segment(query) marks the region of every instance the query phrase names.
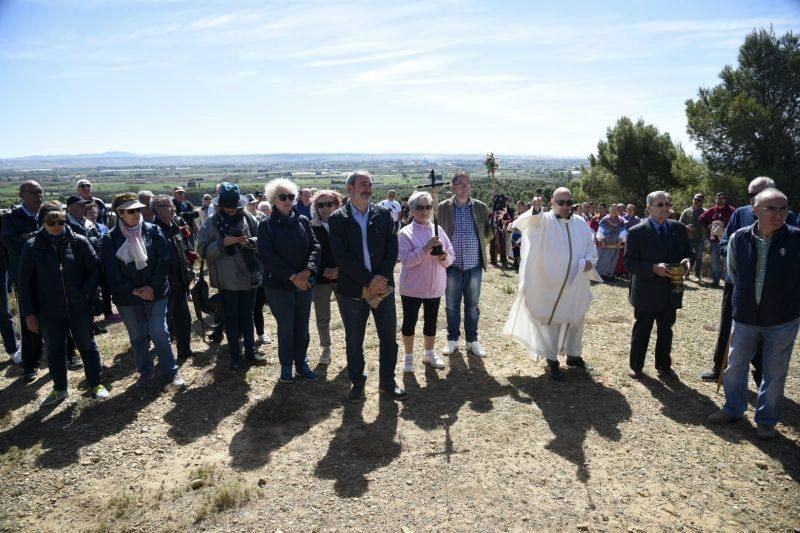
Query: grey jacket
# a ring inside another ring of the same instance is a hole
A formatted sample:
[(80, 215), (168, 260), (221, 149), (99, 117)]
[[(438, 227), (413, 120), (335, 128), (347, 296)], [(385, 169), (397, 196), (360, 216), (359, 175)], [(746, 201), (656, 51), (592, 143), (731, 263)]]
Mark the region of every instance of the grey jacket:
[[(480, 241), (481, 253), (481, 265), (484, 271), (487, 267), (486, 244), (493, 236), (494, 231), (491, 223), (489, 210), (485, 203), (473, 198), (470, 198), (475, 229)], [(452, 197), (441, 202), (438, 208), (438, 222), (450, 240), (452, 240), (453, 230), (453, 210), (454, 198)]]
[[(209, 271), (210, 285), (218, 290), (247, 291), (254, 289), (251, 285), (251, 276), (240, 249), (237, 249), (235, 254), (231, 255), (227, 254), (213, 216), (210, 216), (202, 226), (198, 240), (198, 250), (200, 254), (207, 262)], [(243, 227), (248, 237), (256, 237), (250, 234), (250, 225), (246, 222)]]

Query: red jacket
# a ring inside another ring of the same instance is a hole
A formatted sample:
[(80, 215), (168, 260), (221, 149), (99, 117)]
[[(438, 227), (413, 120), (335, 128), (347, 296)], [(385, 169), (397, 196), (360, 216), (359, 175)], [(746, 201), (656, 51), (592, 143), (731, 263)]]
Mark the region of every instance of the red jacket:
[[(723, 226), (726, 227), (735, 209), (735, 208), (728, 204), (721, 206), (715, 205), (708, 209), (700, 216), (698, 220), (702, 226), (709, 228), (713, 222), (718, 220), (722, 222)], [(716, 240), (713, 236), (709, 236), (710, 240)]]

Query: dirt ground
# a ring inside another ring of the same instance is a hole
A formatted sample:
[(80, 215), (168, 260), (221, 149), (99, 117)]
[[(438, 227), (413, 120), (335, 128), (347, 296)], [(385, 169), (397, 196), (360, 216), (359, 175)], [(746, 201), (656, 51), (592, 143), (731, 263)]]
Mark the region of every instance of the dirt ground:
[[(586, 329), (584, 358), (595, 368), (591, 374), (570, 370), (565, 382), (555, 383), (516, 344), (500, 335), (516, 289), (516, 275), (492, 268), (483, 281), (480, 332), (489, 356), (482, 360), (461, 349), (447, 359), (447, 369), (433, 372), (417, 361), (415, 374), (396, 374), (411, 395), (404, 405), (379, 399), (377, 392), (377, 339), (367, 333), (368, 395), (365, 405), (347, 405), (343, 329), (334, 310), (334, 355), (331, 367), (316, 367), (325, 379), (315, 383), (279, 384), (275, 344), (264, 347), (271, 363), (232, 375), (227, 369), (226, 344), (207, 347), (198, 337), (192, 344), (198, 355), (181, 368), (189, 387), (180, 391), (154, 383), (143, 389), (132, 386), (136, 377), (124, 327), (116, 324), (98, 338), (111, 398), (97, 403), (86, 397), (82, 372), (70, 372), (71, 400), (49, 411), (37, 405), (52, 386), (45, 370), (31, 386), (19, 382), (20, 368), (3, 361), (0, 372), (0, 531), (168, 531), (172, 530), (299, 531), (531, 531), (535, 530), (644, 531), (675, 530), (708, 531), (800, 531), (800, 379), (796, 352), (787, 382), (780, 439), (768, 443), (756, 440), (751, 409), (746, 422), (722, 427), (709, 425), (705, 418), (719, 406), (723, 396), (697, 378), (711, 363), (722, 291), (689, 283), (675, 329), (673, 360), (682, 381), (665, 385), (654, 376), (651, 341), (644, 380), (635, 383), (626, 376), (632, 315), (625, 283), (596, 286)], [(313, 319), (310, 358), (315, 366), (319, 351)], [(437, 348), (445, 341), (445, 324), (442, 304)], [(268, 330), (275, 335), (274, 319), (267, 316)]]

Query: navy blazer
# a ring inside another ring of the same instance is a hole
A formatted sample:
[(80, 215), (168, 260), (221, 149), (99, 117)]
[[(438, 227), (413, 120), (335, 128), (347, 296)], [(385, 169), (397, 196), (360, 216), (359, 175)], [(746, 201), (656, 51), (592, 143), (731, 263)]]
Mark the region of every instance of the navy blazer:
[(682, 293), (673, 293), (671, 289), (671, 279), (655, 275), (652, 267), (659, 263), (675, 264), (693, 256), (686, 226), (679, 222), (668, 219), (664, 222), (668, 225), (668, 237), (662, 240), (648, 217), (628, 231), (623, 260), (625, 266), (633, 275), (629, 291), (629, 301), (631, 305), (652, 314), (659, 314), (670, 307), (676, 309), (682, 307)]
[(395, 232), (395, 225), (388, 209), (369, 203), (367, 230), (367, 245), (370, 261), (371, 271), (365, 269), (361, 228), (352, 215), (352, 207), (349, 203), (332, 214), (329, 220), (330, 242), (339, 271), (337, 286), (337, 292), (346, 297), (360, 298), (364, 288), (368, 286), (375, 275), (380, 275), (387, 279), (389, 285), (394, 286), (393, 273), (398, 254), (398, 244)]

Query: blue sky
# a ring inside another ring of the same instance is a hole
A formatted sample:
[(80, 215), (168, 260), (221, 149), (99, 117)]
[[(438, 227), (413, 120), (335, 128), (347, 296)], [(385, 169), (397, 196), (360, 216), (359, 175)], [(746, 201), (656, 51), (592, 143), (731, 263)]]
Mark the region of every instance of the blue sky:
[(686, 131), (684, 101), (695, 96), (699, 86), (715, 85), (723, 65), (736, 63), (738, 48), (749, 31), (772, 24), (778, 34), (800, 29), (800, 2), (784, 0), (738, 1), (504, 1), (312, 2), (140, 0), (0, 0), (0, 157), (111, 151), (172, 154), (304, 152), (384, 152), (533, 154), (582, 157), (593, 151), (608, 126), (623, 114), (653, 123), (692, 150)]

